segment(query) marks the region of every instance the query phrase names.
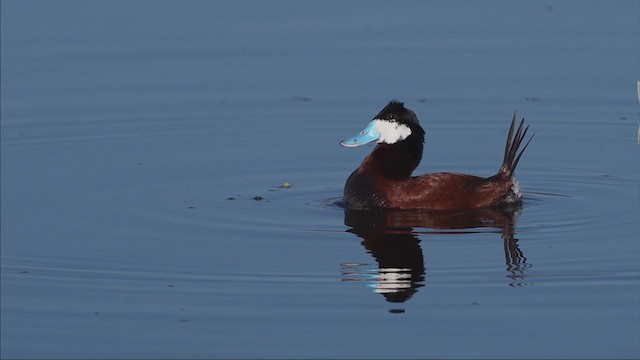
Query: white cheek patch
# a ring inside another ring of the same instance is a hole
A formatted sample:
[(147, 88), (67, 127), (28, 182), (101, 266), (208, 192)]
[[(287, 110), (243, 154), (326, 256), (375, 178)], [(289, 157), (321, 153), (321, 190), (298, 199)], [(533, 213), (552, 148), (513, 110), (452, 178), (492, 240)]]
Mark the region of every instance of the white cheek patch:
[(377, 119), (375, 121), (375, 129), (381, 135), (377, 141), (378, 143), (382, 143), (393, 144), (397, 142), (405, 139), (411, 135), (411, 129), (407, 126), (394, 121), (390, 121)]

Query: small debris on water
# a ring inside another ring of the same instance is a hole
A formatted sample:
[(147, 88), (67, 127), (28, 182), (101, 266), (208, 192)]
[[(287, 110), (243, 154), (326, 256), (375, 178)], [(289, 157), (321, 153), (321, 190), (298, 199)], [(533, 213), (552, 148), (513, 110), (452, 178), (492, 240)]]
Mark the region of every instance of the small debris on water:
[(253, 200), (257, 201), (261, 201), (265, 199), (264, 198), (260, 196), (255, 196), (254, 195)]
[(312, 101), (312, 98), (305, 96), (295, 96), (289, 99), (290, 101), (299, 102), (308, 102)]
[(282, 185), (278, 185), (273, 187), (274, 188), (274, 189), (270, 190), (268, 191), (277, 191), (275, 189), (289, 189), (290, 188), (294, 186), (290, 183), (285, 181)]
[(236, 200), (236, 198), (234, 197), (227, 197), (226, 200)]

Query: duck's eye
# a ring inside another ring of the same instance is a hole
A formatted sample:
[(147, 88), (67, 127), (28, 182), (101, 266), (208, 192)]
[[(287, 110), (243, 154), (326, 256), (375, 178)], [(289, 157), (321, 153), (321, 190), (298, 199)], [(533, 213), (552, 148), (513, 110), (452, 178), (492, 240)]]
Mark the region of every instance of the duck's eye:
[(396, 115), (392, 113), (390, 114), (388, 114), (386, 118), (386, 120), (394, 120), (396, 119)]

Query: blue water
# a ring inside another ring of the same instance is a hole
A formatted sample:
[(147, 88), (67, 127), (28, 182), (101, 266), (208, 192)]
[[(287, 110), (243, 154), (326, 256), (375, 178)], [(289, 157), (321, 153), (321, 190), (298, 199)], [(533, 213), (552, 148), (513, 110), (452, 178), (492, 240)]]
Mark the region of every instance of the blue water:
[[(1, 10), (1, 358), (240, 358), (358, 357), (362, 358), (441, 357), (522, 358), (638, 358), (640, 354), (640, 190), (639, 110), (635, 84), (640, 78), (640, 6), (638, 2), (547, 1), (439, 2), (156, 1), (150, 2), (4, 1)], [(342, 149), (337, 143), (361, 130), (388, 101), (396, 97), (416, 112), (428, 134), (424, 158), (416, 173), (450, 171), (490, 176), (498, 169), (512, 112), (525, 117), (536, 135), (519, 165), (517, 176), (525, 194), (524, 206), (509, 212), (484, 211), (453, 214), (418, 212), (351, 212), (340, 207), (343, 182), (372, 148)]]

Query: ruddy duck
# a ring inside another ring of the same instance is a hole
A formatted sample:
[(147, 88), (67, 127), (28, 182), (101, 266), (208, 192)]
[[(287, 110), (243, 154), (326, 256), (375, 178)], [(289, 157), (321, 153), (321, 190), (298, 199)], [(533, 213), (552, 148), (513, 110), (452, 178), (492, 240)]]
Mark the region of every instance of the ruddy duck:
[(425, 133), (413, 111), (404, 107), (403, 103), (395, 100), (388, 103), (360, 133), (341, 142), (343, 147), (354, 147), (376, 141), (377, 145), (346, 181), (343, 197), (347, 207), (361, 209), (378, 208), (450, 210), (463, 209), (472, 209), (516, 204), (521, 202), (522, 194), (514, 175), (514, 171), (524, 151), (533, 137), (532, 135), (520, 152), (518, 150), (529, 128), (524, 126), (523, 118), (514, 134), (516, 119), (515, 113), (508, 133), (503, 162), (497, 173), (487, 178), (457, 173), (435, 173), (418, 176), (410, 176), (422, 159)]

